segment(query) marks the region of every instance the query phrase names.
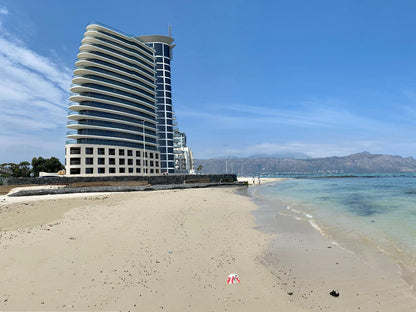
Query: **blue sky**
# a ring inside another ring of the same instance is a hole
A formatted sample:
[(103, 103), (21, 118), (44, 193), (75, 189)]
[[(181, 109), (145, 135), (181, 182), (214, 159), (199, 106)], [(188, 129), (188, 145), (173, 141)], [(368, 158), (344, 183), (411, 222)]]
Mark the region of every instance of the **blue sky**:
[(245, 156), (261, 153), (303, 152), (313, 157), (340, 156), (363, 151), (416, 157), (416, 18), (416, 1), (331, 1), (260, 1), (187, 1), (183, 0), (159, 1), (112, 1), (0, 0), (0, 162), (19, 162), (36, 156), (64, 158), (64, 150), (69, 89), (75, 59), (86, 26), (94, 20), (133, 35), (168, 34), (168, 25), (172, 25), (172, 33), (176, 43), (172, 68), (173, 102), (179, 128), (187, 134), (188, 142), (196, 158), (209, 158), (227, 155)]

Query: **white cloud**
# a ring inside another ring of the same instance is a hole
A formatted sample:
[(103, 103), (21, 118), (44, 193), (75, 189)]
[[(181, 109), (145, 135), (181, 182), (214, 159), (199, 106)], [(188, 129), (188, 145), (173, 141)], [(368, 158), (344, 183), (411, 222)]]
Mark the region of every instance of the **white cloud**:
[(319, 128), (323, 129), (347, 127), (351, 129), (365, 129), (369, 131), (377, 131), (389, 126), (386, 122), (382, 122), (355, 114), (341, 107), (322, 104), (323, 101), (315, 101), (313, 102), (302, 103), (290, 109), (276, 108), (261, 106), (239, 105), (224, 105), (220, 106), (210, 105), (212, 112), (204, 112), (189, 110), (183, 110), (177, 109), (178, 113), (181, 117), (186, 117), (199, 118), (201, 122), (206, 121), (207, 123), (214, 124), (221, 129), (245, 129), (249, 126), (251, 129), (259, 127), (263, 128), (268, 126), (270, 127), (279, 125), (284, 126), (289, 126), (307, 129), (314, 129)]
[(0, 7), (0, 14), (7, 15), (9, 14), (9, 12), (7, 8), (5, 7)]
[(58, 65), (52, 61), (30, 49), (23, 44), (11, 38), (6, 31), (0, 34), (0, 134), (0, 144), (2, 148), (0, 155), (0, 162), (9, 161), (22, 161), (21, 157), (26, 154), (21, 152), (26, 145), (28, 151), (37, 151), (37, 155), (48, 155), (53, 145), (58, 147), (52, 150), (63, 150), (67, 107), (69, 100), (69, 90), (72, 74), (70, 69)]

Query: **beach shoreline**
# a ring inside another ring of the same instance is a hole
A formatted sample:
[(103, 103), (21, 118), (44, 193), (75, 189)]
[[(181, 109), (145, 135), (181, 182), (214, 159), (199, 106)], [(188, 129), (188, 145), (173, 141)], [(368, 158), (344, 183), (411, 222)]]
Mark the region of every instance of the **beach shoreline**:
[[(0, 202), (0, 265), (2, 272), (0, 287), (0, 310), (121, 310), (154, 311), (158, 310), (179, 311), (252, 311), (261, 306), (263, 311), (273, 311), (277, 308), (287, 311), (301, 311), (277, 285), (275, 277), (258, 261), (270, 242), (271, 236), (254, 230), (254, 218), (251, 212), (258, 208), (247, 198), (237, 194), (234, 189), (197, 189), (143, 192), (57, 195), (25, 198), (8, 198)], [(239, 274), (241, 284), (227, 284), (227, 276), (232, 273)]]
[[(257, 184), (248, 188), (216, 188), (119, 193), (99, 193), (11, 197), (3, 196), (0, 201), (0, 267), (4, 268), (0, 286), (0, 310), (63, 310), (67, 311), (90, 310), (249, 311), (261, 308), (262, 311), (376, 311), (415, 311), (415, 291), (399, 276), (397, 264), (387, 261), (384, 255), (370, 252), (367, 257), (357, 254), (325, 236), (310, 224), (307, 218), (295, 218), (284, 202), (266, 202), (256, 192), (275, 180), (263, 179), (261, 186)], [(239, 274), (241, 284), (227, 285), (227, 276), (232, 273)]]
[[(268, 252), (262, 261), (273, 273), (280, 282), (279, 286), (293, 297), (293, 302), (309, 311), (350, 311), (354, 310), (369, 311), (416, 311), (416, 296), (414, 288), (414, 268), (409, 270), (409, 266), (404, 266), (389, 255), (364, 239), (358, 239), (353, 234), (349, 238), (331, 235), (325, 228), (320, 228), (313, 217), (301, 211), (301, 207), (294, 207), (290, 204), (274, 198), (272, 202), (257, 194), (260, 189), (252, 186), (250, 195), (260, 208), (253, 212), (256, 218), (257, 229), (265, 233), (274, 234), (275, 238), (271, 242)], [(340, 296), (335, 298), (328, 294), (333, 291)]]

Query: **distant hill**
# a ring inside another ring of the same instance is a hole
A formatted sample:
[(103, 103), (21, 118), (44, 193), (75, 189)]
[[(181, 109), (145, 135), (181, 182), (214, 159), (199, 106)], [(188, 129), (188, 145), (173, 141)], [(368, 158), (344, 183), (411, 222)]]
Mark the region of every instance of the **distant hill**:
[[(271, 157), (273, 156), (240, 158), (227, 159), (228, 173), (234, 173), (240, 175), (279, 174), (349, 174), (394, 173), (409, 173), (416, 172), (416, 160), (412, 157), (403, 158), (405, 157), (379, 154), (372, 154), (367, 152), (363, 152), (343, 157), (312, 158), (302, 159)], [(212, 173), (226, 173), (226, 159), (195, 159), (195, 167), (203, 166), (201, 173), (211, 174)]]

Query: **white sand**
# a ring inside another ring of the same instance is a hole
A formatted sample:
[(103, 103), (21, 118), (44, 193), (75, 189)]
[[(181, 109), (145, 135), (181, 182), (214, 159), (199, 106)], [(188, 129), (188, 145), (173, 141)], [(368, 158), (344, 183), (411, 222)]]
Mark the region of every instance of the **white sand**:
[[(0, 288), (0, 310), (125, 310), (148, 311), (252, 311), (256, 309), (263, 311), (301, 311), (289, 302), (289, 296), (278, 287), (275, 278), (257, 259), (267, 247), (271, 237), (254, 230), (254, 218), (250, 213), (256, 206), (246, 198), (235, 194), (233, 189), (192, 189), (187, 190), (72, 196), (51, 196), (39, 198), (32, 198), (28, 201), (7, 199), (0, 204), (0, 266), (2, 270)], [(232, 285), (225, 284), (229, 273), (238, 273), (242, 284)]]

